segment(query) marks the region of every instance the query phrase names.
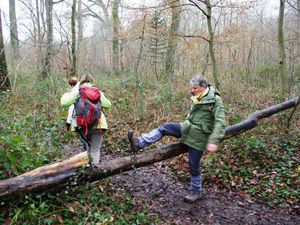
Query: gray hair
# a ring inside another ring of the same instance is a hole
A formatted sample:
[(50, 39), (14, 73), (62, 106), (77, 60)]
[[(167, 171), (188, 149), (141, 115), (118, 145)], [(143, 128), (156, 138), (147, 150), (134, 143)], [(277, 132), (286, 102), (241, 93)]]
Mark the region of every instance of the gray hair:
[(200, 86), (204, 87), (208, 87), (208, 83), (207, 79), (202, 76), (199, 75), (195, 76), (188, 82), (193, 85), (194, 84), (198, 84)]

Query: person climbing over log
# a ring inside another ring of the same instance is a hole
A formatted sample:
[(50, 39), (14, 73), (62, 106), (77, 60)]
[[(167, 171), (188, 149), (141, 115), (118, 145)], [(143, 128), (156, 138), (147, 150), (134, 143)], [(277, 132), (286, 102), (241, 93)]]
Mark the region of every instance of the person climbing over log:
[[(101, 162), (97, 167), (87, 173), (82, 174), (82, 167), (87, 165), (88, 159), (86, 152), (81, 153), (65, 160), (45, 165), (12, 178), (6, 179), (0, 181), (0, 198), (16, 198), (16, 196), (27, 196), (23, 193), (32, 193), (55, 188), (62, 190), (64, 186), (68, 185), (69, 180), (73, 181), (75, 175), (80, 174), (81, 180), (82, 181), (75, 184), (80, 184), (83, 182), (91, 182), (98, 181), (105, 178), (141, 167), (151, 165), (154, 163), (174, 157), (178, 156), (188, 151), (188, 146), (182, 143), (173, 143), (144, 152), (136, 155), (134, 161), (131, 156), (127, 156)], [(251, 113), (246, 119), (236, 124), (226, 127), (225, 132), (225, 138), (230, 138), (246, 132), (258, 126), (258, 122), (263, 119), (283, 111), (294, 108), (289, 118), (290, 121), (300, 102), (299, 96), (294, 98)], [(133, 136), (133, 131), (129, 131), (132, 138)], [(131, 139), (131, 141), (137, 138)]]
[(128, 137), (132, 150), (136, 152), (158, 141), (165, 135), (173, 136), (180, 139), (180, 142), (187, 146), (188, 152), (189, 171), (191, 175), (190, 188), (190, 193), (184, 197), (184, 201), (190, 203), (194, 202), (202, 197), (202, 179), (200, 171), (200, 161), (205, 150), (211, 153), (218, 151), (218, 146), (225, 134), (225, 118), (224, 107), (219, 92), (210, 85), (205, 77), (201, 76), (195, 76), (190, 81), (191, 92), (192, 96), (191, 98), (192, 102), (190, 107), (190, 111), (184, 122), (167, 122), (155, 129), (147, 133), (140, 136), (135, 136), (132, 130), (128, 130)]
[(105, 96), (103, 92), (98, 89), (94, 86), (94, 79), (91, 75), (87, 74), (83, 75), (79, 82), (73, 87), (71, 91), (64, 94), (61, 99), (61, 106), (69, 106), (75, 104), (74, 108), (77, 126), (77, 131), (79, 135), (80, 139), (83, 143), (91, 158), (91, 163), (94, 165), (98, 165), (100, 161), (100, 153), (103, 131), (108, 130), (108, 124), (104, 114), (102, 108), (111, 108), (111, 103)]

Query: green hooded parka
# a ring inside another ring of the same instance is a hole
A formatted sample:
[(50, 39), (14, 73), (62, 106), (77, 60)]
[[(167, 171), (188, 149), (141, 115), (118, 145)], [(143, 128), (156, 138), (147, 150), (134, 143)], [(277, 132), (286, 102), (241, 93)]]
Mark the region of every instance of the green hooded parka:
[(184, 122), (181, 123), (181, 133), (182, 135), (180, 141), (185, 144), (195, 149), (202, 151), (206, 150), (207, 143), (218, 145), (224, 137), (225, 133), (225, 117), (224, 108), (221, 97), (220, 97), (218, 92), (211, 86), (209, 86), (209, 90), (207, 94), (201, 98), (199, 102), (191, 105), (191, 109)]

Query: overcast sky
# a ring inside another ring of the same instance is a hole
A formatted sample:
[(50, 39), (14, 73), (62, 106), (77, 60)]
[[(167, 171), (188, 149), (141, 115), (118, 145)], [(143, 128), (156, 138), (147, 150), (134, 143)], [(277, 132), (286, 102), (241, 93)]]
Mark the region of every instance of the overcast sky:
[[(9, 16), (8, 8), (9, 0), (0, 0), (0, 7), (3, 12), (2, 13), (2, 21), (4, 37), (4, 41), (7, 42), (8, 36), (8, 26)], [(272, 16), (276, 16), (278, 13), (279, 4), (280, 0), (260, 0), (263, 4), (265, 7), (265, 11), (266, 15)], [(155, 2), (160, 2), (162, 1), (148, 0), (124, 0), (125, 3), (130, 2), (130, 4), (135, 4), (135, 5), (139, 4), (148, 5), (155, 5)], [(20, 8), (21, 3), (16, 0), (17, 16), (19, 20), (22, 16), (22, 12)]]

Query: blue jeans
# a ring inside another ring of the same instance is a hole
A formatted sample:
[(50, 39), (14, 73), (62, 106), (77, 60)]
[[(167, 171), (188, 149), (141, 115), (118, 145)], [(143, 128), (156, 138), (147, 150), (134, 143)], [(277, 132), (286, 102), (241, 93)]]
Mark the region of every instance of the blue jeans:
[[(144, 148), (160, 140), (163, 136), (167, 135), (168, 136), (173, 136), (177, 138), (181, 138), (181, 134), (180, 123), (176, 122), (168, 122), (163, 124), (157, 128), (153, 130), (148, 133), (138, 137), (139, 142), (139, 146), (140, 148)], [(188, 150), (189, 168), (191, 176), (190, 189), (190, 191), (198, 193), (202, 191), (202, 178), (200, 172), (200, 161), (202, 157), (203, 153), (203, 151), (198, 150), (191, 147), (187, 146)]]
[(202, 157), (203, 153), (203, 151), (200, 151), (188, 146), (188, 161), (190, 173), (191, 174), (190, 191), (197, 193), (201, 192), (202, 190), (202, 180), (200, 168), (200, 161)]

